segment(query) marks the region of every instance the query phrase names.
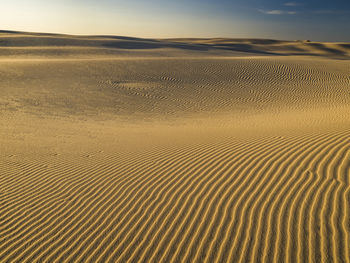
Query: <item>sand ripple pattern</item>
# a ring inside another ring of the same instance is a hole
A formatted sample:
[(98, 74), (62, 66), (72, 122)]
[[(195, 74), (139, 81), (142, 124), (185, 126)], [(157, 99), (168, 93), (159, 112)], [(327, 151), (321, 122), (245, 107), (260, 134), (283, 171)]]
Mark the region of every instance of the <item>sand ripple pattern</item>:
[(230, 111), (242, 112), (254, 110), (278, 110), (285, 108), (303, 109), (311, 101), (317, 105), (321, 104), (331, 106), (347, 103), (349, 99), (348, 87), (350, 86), (350, 69), (348, 61), (332, 61), (304, 59), (264, 57), (263, 58), (229, 59), (187, 59), (183, 60), (173, 59), (166, 62), (152, 61), (138, 61), (133, 65), (129, 64), (128, 76), (120, 73), (124, 70), (119, 70), (118, 74), (107, 76), (107, 80), (101, 80), (99, 86), (104, 90), (112, 90), (114, 95), (123, 96), (133, 107), (134, 112), (148, 112), (171, 115), (201, 113), (213, 112)]
[[(314, 58), (272, 57), (202, 58), (171, 58), (167, 59), (155, 58), (95, 60), (41, 61), (21, 63), (0, 63), (0, 76), (3, 80), (0, 84), (1, 99), (0, 112), (9, 111), (23, 111), (40, 115), (45, 114), (59, 116), (108, 114), (119, 117), (148, 119), (153, 118), (163, 119), (188, 117), (218, 113), (248, 113), (266, 110), (277, 112), (290, 109), (303, 110), (310, 107), (335, 107), (341, 105), (348, 105), (350, 98), (350, 60), (337, 60)], [(50, 83), (48, 91), (46, 84)]]
[(57, 160), (46, 163), (42, 160), (17, 162), (8, 158), (0, 162), (0, 233), (0, 262), (234, 262), (350, 262), (350, 131), (328, 133), (310, 134), (286, 137), (267, 137), (243, 142), (234, 139), (226, 138), (214, 143), (158, 148), (140, 153), (119, 153), (114, 156), (92, 156), (89, 161), (73, 161), (63, 156), (56, 156)]

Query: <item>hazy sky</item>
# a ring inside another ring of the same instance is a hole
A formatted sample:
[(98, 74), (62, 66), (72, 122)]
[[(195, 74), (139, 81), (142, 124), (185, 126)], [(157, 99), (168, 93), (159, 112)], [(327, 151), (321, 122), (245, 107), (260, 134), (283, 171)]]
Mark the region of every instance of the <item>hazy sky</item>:
[(0, 30), (10, 30), (80, 34), (107, 34), (146, 37), (244, 37), (290, 39), (308, 39), (322, 41), (350, 41), (350, 0), (310, 0), (298, 1), (264, 0), (123, 0), (1, 0), (0, 11)]

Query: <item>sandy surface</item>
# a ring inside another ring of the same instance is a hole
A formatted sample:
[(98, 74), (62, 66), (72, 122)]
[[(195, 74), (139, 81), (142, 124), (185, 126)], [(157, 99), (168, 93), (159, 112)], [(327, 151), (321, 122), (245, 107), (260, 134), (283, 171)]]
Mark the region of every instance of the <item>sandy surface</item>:
[(350, 262), (350, 44), (248, 39), (178, 39), (158, 40), (103, 36), (87, 37), (0, 32), (0, 262), (288, 262)]

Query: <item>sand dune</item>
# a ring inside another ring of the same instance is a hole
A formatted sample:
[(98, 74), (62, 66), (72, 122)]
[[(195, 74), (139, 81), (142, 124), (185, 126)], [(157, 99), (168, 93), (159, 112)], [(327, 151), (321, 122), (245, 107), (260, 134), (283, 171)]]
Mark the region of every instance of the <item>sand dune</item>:
[(350, 56), (350, 43), (323, 43), (306, 40), (286, 41), (266, 39), (229, 39), (225, 38), (195, 39), (145, 39), (129, 37), (115, 36), (76, 36), (52, 34), (26, 33), (24, 32), (0, 31), (0, 56), (27, 56), (30, 54), (37, 56), (48, 56), (77, 55), (83, 56), (90, 55), (109, 55), (144, 56), (149, 55), (153, 56), (172, 57), (182, 55), (200, 56), (198, 55), (234, 56), (238, 54), (242, 57), (246, 52), (250, 57), (252, 54), (261, 55), (303, 55), (324, 56), (341, 58)]
[(157, 40), (104, 36), (74, 36), (0, 31), (0, 46), (0, 262), (289, 262), (350, 262), (350, 122), (349, 118), (350, 84), (349, 44), (246, 39), (185, 39)]

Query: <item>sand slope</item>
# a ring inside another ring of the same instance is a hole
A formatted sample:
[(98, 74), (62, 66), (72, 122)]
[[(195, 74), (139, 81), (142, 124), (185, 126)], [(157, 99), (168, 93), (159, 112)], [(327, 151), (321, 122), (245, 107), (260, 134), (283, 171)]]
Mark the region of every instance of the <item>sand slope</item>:
[(1, 31), (0, 39), (0, 262), (289, 262), (350, 262), (350, 108), (350, 77), (349, 46), (345, 43), (313, 43), (243, 39), (190, 39), (150, 40), (105, 36), (83, 37)]

